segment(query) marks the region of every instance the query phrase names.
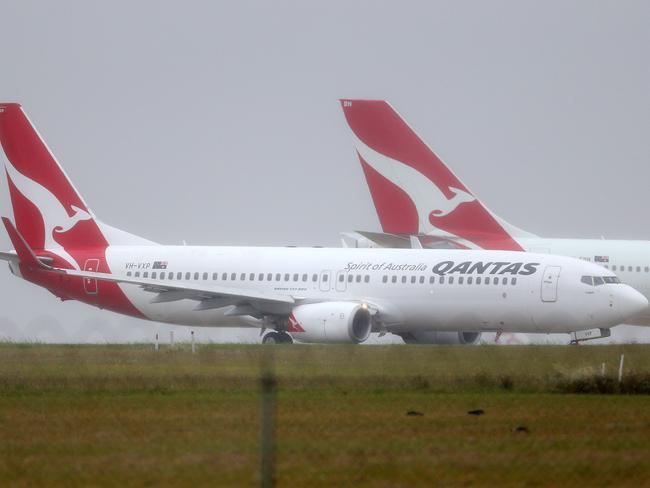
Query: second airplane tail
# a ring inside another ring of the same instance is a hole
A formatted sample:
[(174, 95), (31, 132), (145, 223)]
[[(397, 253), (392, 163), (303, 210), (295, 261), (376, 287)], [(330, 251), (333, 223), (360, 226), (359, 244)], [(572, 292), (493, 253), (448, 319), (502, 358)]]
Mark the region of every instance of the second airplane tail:
[(356, 149), (384, 232), (393, 234), (436, 235), (452, 239), (465, 247), (490, 249), (523, 250), (516, 238), (532, 236), (507, 223), (490, 212), (418, 136), (388, 102), (381, 100), (355, 100), (345, 99), (340, 101), (347, 122), (354, 136)]

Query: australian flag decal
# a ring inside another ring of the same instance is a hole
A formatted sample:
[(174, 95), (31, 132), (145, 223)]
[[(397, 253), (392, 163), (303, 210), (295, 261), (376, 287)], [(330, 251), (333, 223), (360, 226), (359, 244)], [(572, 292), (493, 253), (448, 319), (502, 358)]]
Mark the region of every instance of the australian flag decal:
[(166, 261), (155, 261), (153, 264), (152, 269), (167, 269), (167, 266), (168, 262)]
[(609, 263), (609, 257), (607, 256), (595, 256), (594, 258), (594, 262), (601, 263)]

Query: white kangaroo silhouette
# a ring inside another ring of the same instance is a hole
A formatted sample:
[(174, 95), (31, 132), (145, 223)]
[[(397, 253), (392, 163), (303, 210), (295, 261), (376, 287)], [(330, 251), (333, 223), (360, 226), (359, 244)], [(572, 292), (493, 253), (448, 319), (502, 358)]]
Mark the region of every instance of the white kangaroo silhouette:
[(79, 269), (75, 260), (61, 245), (54, 240), (54, 233), (62, 234), (72, 229), (78, 222), (92, 219), (91, 215), (86, 211), (75, 206), (71, 206), (75, 213), (71, 218), (64, 207), (55, 195), (38, 183), (28, 178), (18, 171), (5, 156), (5, 167), (12, 182), (22, 195), (34, 204), (42, 215), (45, 232), (44, 241), (44, 248), (66, 260), (75, 268)]
[(406, 193), (415, 205), (418, 213), (419, 231), (422, 235), (438, 229), (433, 225), (432, 219), (449, 215), (461, 204), (471, 202), (476, 200), (474, 196), (460, 189), (449, 187), (450, 191), (455, 195), (449, 200), (435, 183), (418, 171), (406, 164), (377, 152), (357, 138), (357, 150), (361, 157), (374, 169)]

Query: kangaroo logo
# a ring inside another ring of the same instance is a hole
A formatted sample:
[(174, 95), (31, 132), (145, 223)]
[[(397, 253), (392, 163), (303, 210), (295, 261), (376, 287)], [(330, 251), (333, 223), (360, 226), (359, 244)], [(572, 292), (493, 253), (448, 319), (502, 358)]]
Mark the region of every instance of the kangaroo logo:
[(21, 194), (35, 205), (41, 214), (45, 230), (44, 243), (44, 249), (58, 255), (67, 261), (78, 270), (77, 262), (54, 240), (54, 234), (64, 234), (76, 226), (78, 222), (93, 219), (87, 211), (72, 205), (74, 213), (71, 217), (56, 196), (40, 184), (28, 178), (21, 173), (5, 158), (5, 166), (10, 180)]
[(413, 202), (418, 212), (419, 228), (419, 233), (427, 233), (436, 230), (435, 219), (446, 216), (452, 213), (462, 204), (476, 201), (475, 197), (465, 191), (452, 187), (448, 188), (453, 194), (452, 198), (447, 197), (435, 183), (415, 169), (408, 165), (384, 155), (376, 151), (357, 139), (357, 151), (366, 163), (388, 180), (406, 193)]

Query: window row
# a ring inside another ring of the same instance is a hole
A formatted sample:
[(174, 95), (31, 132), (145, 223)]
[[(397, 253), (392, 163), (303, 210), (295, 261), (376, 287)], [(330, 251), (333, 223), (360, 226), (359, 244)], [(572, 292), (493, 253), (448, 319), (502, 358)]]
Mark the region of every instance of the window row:
[(650, 266), (646, 266), (642, 268), (641, 266), (636, 266), (610, 265), (605, 265), (604, 267), (613, 271), (618, 271), (623, 272), (627, 270), (629, 272), (641, 272), (643, 268), (643, 272), (649, 273), (650, 271)]
[[(310, 281), (314, 282), (318, 282), (318, 274), (313, 274), (310, 279), (309, 274), (289, 273), (276, 273), (275, 275), (272, 273), (218, 273), (214, 272), (211, 276), (212, 281), (283, 281), (306, 282)], [(202, 273), (196, 272), (159, 272), (134, 272), (128, 271), (127, 276), (166, 280), (193, 280), (197, 281), (201, 280), (206, 281), (210, 279), (210, 274), (206, 272)], [(323, 274), (323, 281), (327, 281), (329, 275)]]
[[(412, 277), (402, 276), (400, 278), (396, 275), (389, 276), (385, 274), (382, 278), (382, 283), (396, 283), (400, 282), (404, 284), (410, 282), (412, 284), (424, 284), (428, 281), (428, 284), (435, 284), (437, 280), (439, 284), (454, 284), (455, 276), (430, 276), (427, 281), (426, 276), (410, 276)], [(496, 285), (500, 284), (505, 285), (516, 285), (517, 281), (516, 277), (509, 278), (505, 277), (483, 277), (479, 276), (475, 277), (471, 276), (466, 277), (462, 276), (458, 276), (456, 282), (461, 285), (466, 284), (470, 285), (473, 284), (479, 285), (483, 284), (487, 285), (491, 284)]]

